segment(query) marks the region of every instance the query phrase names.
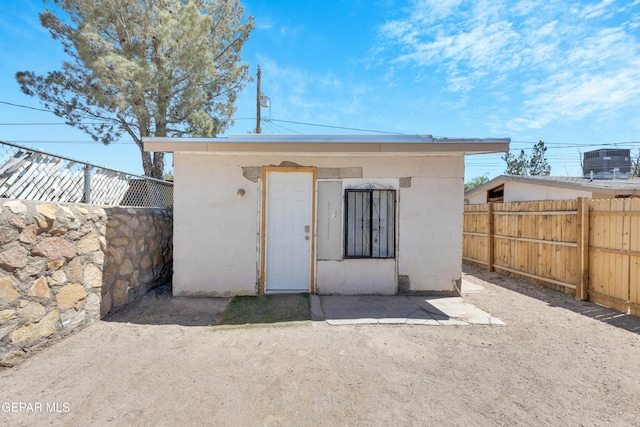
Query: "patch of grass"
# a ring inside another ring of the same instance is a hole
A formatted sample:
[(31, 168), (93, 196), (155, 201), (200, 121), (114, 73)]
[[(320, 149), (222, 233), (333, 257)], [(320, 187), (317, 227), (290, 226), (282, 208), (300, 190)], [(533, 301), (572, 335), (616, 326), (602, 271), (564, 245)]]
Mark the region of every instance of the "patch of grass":
[(259, 323), (272, 323), (311, 320), (310, 299), (308, 293), (303, 294), (279, 294), (248, 296), (237, 296), (232, 299), (224, 315), (222, 324), (231, 325), (239, 325)]

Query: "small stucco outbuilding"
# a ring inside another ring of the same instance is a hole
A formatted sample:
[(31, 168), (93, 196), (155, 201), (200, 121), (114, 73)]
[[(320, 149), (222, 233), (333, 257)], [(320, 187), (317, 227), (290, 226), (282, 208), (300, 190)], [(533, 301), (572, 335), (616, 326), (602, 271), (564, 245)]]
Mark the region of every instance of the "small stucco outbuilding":
[(174, 296), (219, 296), (287, 292), (307, 292), (323, 294), (395, 294), (400, 292), (455, 294), (461, 278), (464, 154), (507, 152), (510, 139), (458, 139), (434, 138), (430, 135), (279, 135), (247, 134), (213, 138), (145, 138), (145, 151), (174, 153)]
[(506, 203), (548, 200), (562, 200), (575, 199), (579, 197), (586, 197), (594, 199), (640, 197), (640, 180), (636, 179), (593, 179), (582, 177), (541, 176), (524, 176), (502, 175), (464, 193), (465, 204), (482, 204), (490, 202), (502, 202)]

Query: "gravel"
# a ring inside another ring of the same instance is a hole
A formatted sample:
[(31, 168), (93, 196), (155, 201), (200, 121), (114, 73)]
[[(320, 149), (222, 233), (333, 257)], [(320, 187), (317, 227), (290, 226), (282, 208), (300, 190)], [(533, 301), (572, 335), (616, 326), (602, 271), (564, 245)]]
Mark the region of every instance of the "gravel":
[(431, 326), (427, 325), (350, 325), (332, 326), (324, 322), (303, 322), (272, 326), (223, 328), (210, 325), (220, 317), (228, 301), (190, 304), (154, 296), (155, 305), (138, 305), (97, 323), (39, 353), (21, 365), (0, 372), (0, 425), (216, 425), (220, 426), (415, 425), (574, 425), (579, 426), (640, 425), (640, 380), (640, 318), (619, 313), (545, 288), (466, 266), (464, 282), (474, 284), (474, 292), (464, 294), (466, 301), (505, 321), (506, 325)]

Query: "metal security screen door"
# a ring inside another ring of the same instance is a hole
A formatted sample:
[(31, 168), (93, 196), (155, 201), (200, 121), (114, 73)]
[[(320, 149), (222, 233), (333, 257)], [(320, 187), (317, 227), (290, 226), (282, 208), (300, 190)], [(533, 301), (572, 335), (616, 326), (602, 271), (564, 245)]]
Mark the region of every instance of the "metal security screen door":
[(266, 241), (264, 290), (269, 293), (288, 292), (307, 292), (311, 291), (313, 227), (313, 188), (314, 176), (312, 172), (273, 172), (267, 172), (266, 179), (266, 212), (265, 237)]

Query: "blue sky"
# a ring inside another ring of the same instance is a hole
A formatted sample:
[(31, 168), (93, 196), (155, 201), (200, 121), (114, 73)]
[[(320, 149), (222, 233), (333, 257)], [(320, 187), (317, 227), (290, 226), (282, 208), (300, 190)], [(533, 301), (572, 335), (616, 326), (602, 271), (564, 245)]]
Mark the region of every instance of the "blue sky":
[[(247, 13), (254, 16), (256, 27), (243, 52), (243, 62), (249, 65), (254, 76), (258, 65), (263, 69), (262, 91), (271, 98), (271, 107), (262, 109), (262, 117), (274, 119), (261, 125), (264, 133), (351, 133), (356, 131), (298, 124), (302, 123), (398, 133), (425, 133), (440, 137), (512, 137), (512, 150), (529, 149), (540, 139), (549, 147), (547, 154), (554, 175), (579, 175), (581, 152), (608, 147), (640, 149), (640, 127), (640, 0), (630, 1), (473, 1), (451, 0), (408, 1), (306, 1), (247, 0), (242, 3)], [(46, 6), (39, 0), (3, 1), (3, 13), (0, 17), (0, 101), (41, 108), (37, 100), (21, 94), (14, 78), (15, 71), (32, 70), (41, 73), (59, 68), (64, 56), (61, 46), (40, 26), (37, 14)], [(7, 140), (134, 173), (142, 172), (137, 147), (127, 138), (109, 147), (91, 141), (88, 135), (64, 125), (23, 125), (27, 123), (62, 123), (53, 114), (0, 104), (0, 140)], [(255, 82), (249, 83), (238, 100), (235, 124), (225, 133), (245, 133), (255, 128)], [(483, 174), (496, 177), (505, 170), (499, 154), (467, 157), (466, 179)]]

